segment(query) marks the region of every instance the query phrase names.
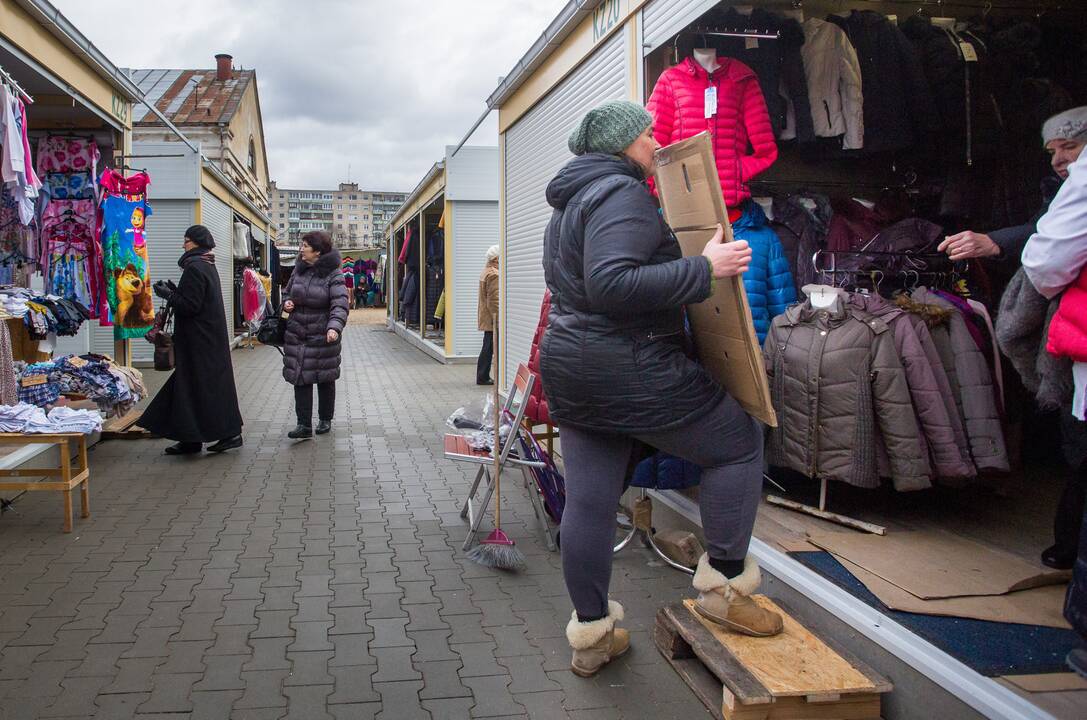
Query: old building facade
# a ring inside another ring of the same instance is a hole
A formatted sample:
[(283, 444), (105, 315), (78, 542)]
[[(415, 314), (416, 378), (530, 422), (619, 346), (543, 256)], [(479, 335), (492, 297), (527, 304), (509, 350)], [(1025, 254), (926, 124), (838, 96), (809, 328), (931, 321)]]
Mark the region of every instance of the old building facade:
[(280, 243), (286, 245), (296, 244), (307, 231), (324, 230), (330, 233), (337, 247), (343, 249), (371, 249), (381, 245), (386, 225), (406, 198), (406, 193), (399, 192), (362, 190), (357, 183), (341, 183), (335, 190), (316, 190), (279, 188), (273, 180), (269, 191), (270, 213), (277, 229)]

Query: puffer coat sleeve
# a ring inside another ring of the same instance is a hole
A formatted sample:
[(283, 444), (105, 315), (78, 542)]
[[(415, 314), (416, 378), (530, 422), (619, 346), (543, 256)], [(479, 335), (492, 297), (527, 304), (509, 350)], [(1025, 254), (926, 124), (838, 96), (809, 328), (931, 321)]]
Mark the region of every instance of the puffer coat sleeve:
[(752, 154), (740, 154), (740, 160), (742, 181), (746, 182), (769, 168), (778, 158), (778, 150), (774, 137), (765, 100), (757, 81), (742, 83), (743, 95), (741, 106), (741, 115), (752, 150)]
[(332, 273), (329, 282), (329, 313), (326, 330), (334, 330), (338, 334), (342, 334), (347, 322), (349, 311), (349, 297), (342, 271), (337, 270)]
[(632, 179), (624, 177), (616, 189), (608, 194), (589, 212), (585, 223), (583, 265), (584, 287), (591, 311), (607, 315), (628, 316), (635, 313), (668, 309), (703, 300), (707, 297), (710, 273), (709, 261), (701, 255), (682, 258), (658, 264), (648, 264), (660, 245), (662, 222), (652, 203), (646, 201), (644, 187)]

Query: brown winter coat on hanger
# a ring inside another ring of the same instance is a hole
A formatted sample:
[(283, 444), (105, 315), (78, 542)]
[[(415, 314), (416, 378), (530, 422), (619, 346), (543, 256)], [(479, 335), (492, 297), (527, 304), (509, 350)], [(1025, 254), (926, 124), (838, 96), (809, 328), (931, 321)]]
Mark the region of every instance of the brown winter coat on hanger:
[(772, 398), (780, 425), (770, 431), (768, 454), (769, 464), (789, 468), (814, 478), (826, 478), (868, 488), (878, 487), (877, 434), (881, 434), (886, 445), (896, 488), (925, 488), (929, 482), (929, 464), (923, 452), (905, 371), (896, 351), (894, 336), (886, 322), (849, 305), (820, 311), (807, 302), (793, 306), (774, 320), (764, 348)]

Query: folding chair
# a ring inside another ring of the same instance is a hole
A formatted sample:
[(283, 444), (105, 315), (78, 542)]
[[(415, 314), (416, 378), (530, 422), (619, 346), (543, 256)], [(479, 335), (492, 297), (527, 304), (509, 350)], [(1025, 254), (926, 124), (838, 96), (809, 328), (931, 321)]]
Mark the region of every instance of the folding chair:
[[(494, 491), (494, 480), (491, 471), (495, 463), (495, 458), (491, 451), (472, 448), (464, 435), (456, 434), (446, 434), (444, 440), (445, 458), (453, 461), (477, 464), (479, 468), (460, 514), (461, 518), (468, 520), (469, 529), (462, 547), (466, 551), (472, 546)], [(524, 431), (522, 424), (526, 407), (526, 400), (532, 389), (534, 377), (523, 363), (519, 368), (512, 387), (501, 410), (501, 417), (509, 421), (511, 430), (504, 440), (498, 439), (499, 448), (498, 463), (504, 470), (508, 465), (518, 467), (528, 483), (528, 469), (532, 467), (544, 467), (543, 463), (528, 461), (514, 452), (519, 433)], [(555, 545), (546, 521), (546, 516), (538, 494), (533, 487), (529, 492), (530, 502), (549, 549), (553, 550)], [(486, 486), (478, 507), (474, 504), (480, 484), (485, 481)]]

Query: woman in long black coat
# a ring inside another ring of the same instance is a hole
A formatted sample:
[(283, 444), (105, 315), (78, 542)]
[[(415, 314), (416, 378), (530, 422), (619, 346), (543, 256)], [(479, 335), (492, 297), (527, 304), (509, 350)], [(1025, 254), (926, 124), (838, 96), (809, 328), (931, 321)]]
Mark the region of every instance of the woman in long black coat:
[(211, 452), (221, 452), (242, 446), (242, 418), (239, 408), (231, 360), (227, 326), (219, 276), (212, 251), (215, 243), (210, 231), (202, 225), (194, 225), (185, 232), (184, 253), (178, 262), (183, 272), (176, 289), (156, 285), (155, 293), (167, 300), (174, 313), (175, 371), (145, 411), (139, 424), (150, 432), (178, 442), (165, 450), (167, 455), (199, 454), (204, 443), (213, 442), (207, 449)]
[(341, 350), (341, 336), (347, 321), (349, 309), (348, 295), (343, 277), (341, 256), (333, 247), (327, 231), (313, 231), (303, 237), (296, 266), (287, 288), (287, 298), (283, 307), (289, 313), (284, 344), (284, 379), (295, 387), (297, 427), (287, 434), (293, 440), (313, 437), (312, 418), (314, 384), (317, 388), (319, 423), (316, 430), (318, 435), (330, 432), (335, 403), (335, 382), (340, 376)]

